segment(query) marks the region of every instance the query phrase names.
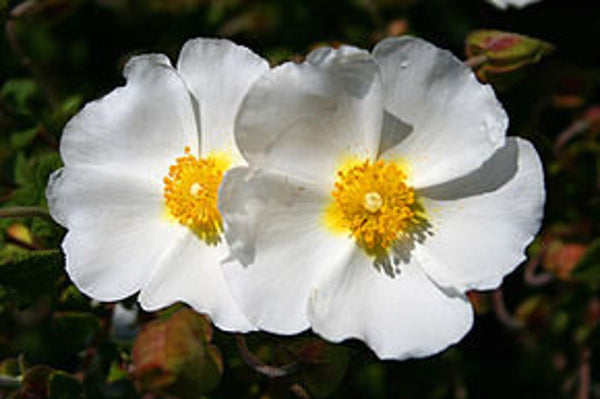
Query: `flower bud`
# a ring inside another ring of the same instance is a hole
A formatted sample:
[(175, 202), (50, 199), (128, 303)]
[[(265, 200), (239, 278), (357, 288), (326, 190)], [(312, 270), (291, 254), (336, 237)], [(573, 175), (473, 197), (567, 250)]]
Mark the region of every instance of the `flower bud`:
[(538, 62), (544, 56), (550, 53), (554, 48), (551, 44), (537, 39), (513, 33), (493, 30), (477, 30), (470, 33), (466, 40), (466, 53), (469, 58), (468, 62), (475, 67), (478, 67), (477, 74), (480, 79), (486, 81), (493, 81), (494, 76), (518, 70), (524, 66)]

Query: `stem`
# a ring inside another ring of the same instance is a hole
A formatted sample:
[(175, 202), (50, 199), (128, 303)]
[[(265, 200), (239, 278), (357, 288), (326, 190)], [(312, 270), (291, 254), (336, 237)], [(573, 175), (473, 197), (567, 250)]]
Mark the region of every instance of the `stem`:
[(591, 352), (589, 348), (585, 348), (581, 354), (581, 363), (579, 371), (579, 386), (577, 395), (576, 399), (588, 399), (590, 396), (591, 374), (591, 370), (590, 363)]
[(11, 49), (15, 54), (22, 65), (28, 69), (34, 78), (39, 84), (47, 98), (50, 105), (55, 109), (59, 107), (59, 100), (52, 85), (44, 76), (44, 71), (34, 64), (33, 60), (28, 56), (19, 43), (16, 32), (16, 24), (18, 20), (24, 16), (35, 12), (36, 2), (28, 0), (18, 5), (10, 12), (10, 16), (6, 23), (6, 36)]
[(583, 132), (588, 129), (590, 125), (588, 121), (584, 119), (580, 119), (575, 121), (559, 134), (555, 142), (554, 149), (555, 153), (559, 151), (566, 143), (579, 134)]
[(3, 389), (12, 390), (20, 388), (21, 384), (21, 379), (22, 378), (5, 375), (0, 375), (0, 389)]
[(539, 253), (528, 262), (525, 267), (524, 277), (524, 281), (530, 286), (537, 287), (545, 285), (549, 283), (553, 278), (552, 274), (547, 272), (537, 273), (536, 274), (536, 270), (540, 263), (542, 257), (545, 252), (545, 248), (542, 248)]
[(45, 218), (52, 221), (53, 220), (48, 212), (42, 208), (36, 207), (18, 206), (10, 207), (0, 208), (0, 218), (30, 217), (40, 217)]
[(492, 297), (493, 307), (498, 320), (504, 325), (508, 328), (512, 330), (520, 330), (523, 326), (521, 322), (514, 318), (510, 312), (507, 309), (504, 303), (503, 294), (501, 288), (499, 288), (492, 292)]
[(264, 363), (250, 352), (243, 334), (236, 334), (235, 337), (239, 352), (246, 363), (256, 371), (270, 378), (282, 377), (290, 374), (296, 371), (298, 367), (298, 362), (295, 361), (283, 366), (272, 366)]
[(295, 394), (298, 398), (303, 399), (311, 399), (310, 396), (306, 390), (300, 385), (296, 383), (290, 386), (290, 391)]
[(469, 67), (473, 69), (477, 69), (482, 66), (482, 65), (488, 61), (488, 59), (486, 55), (481, 54), (473, 57), (468, 58), (464, 63)]
[(372, 1), (374, 0), (364, 0), (364, 4), (369, 13), (370, 17), (371, 17), (372, 21), (377, 28), (382, 28), (384, 24), (383, 18), (381, 16), (378, 10), (377, 5)]

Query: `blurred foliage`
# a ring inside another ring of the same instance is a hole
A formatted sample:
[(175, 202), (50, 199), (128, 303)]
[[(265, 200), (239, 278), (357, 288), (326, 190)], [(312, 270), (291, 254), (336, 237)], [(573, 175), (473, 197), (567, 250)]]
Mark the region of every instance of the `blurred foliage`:
[[(599, 330), (600, 310), (600, 61), (595, 39), (600, 37), (600, 8), (595, 2), (546, 0), (522, 9), (498, 10), (483, 0), (114, 0), (0, 0), (0, 191), (0, 398), (157, 398), (174, 394), (184, 397), (229, 398), (290, 398), (323, 397), (346, 398), (600, 398)], [(85, 102), (105, 94), (122, 83), (121, 68), (132, 54), (162, 51), (174, 60), (185, 40), (199, 36), (222, 36), (246, 45), (275, 63), (299, 59), (311, 49), (323, 43), (347, 43), (368, 48), (387, 35), (416, 34), (470, 61), (480, 79), (492, 82), (511, 119), (509, 133), (531, 139), (543, 158), (547, 182), (547, 205), (543, 230), (530, 249), (529, 261), (506, 279), (501, 292), (469, 294), (478, 315), (473, 329), (461, 343), (431, 358), (401, 362), (381, 362), (359, 341), (331, 345), (308, 333), (288, 339), (255, 332), (244, 339), (211, 328), (205, 319), (180, 306), (158, 314), (135, 313), (135, 297), (118, 305), (133, 313), (133, 328), (120, 326), (116, 305), (93, 302), (70, 284), (59, 247), (64, 231), (47, 217), (44, 192), (49, 173), (59, 167), (58, 142), (65, 123)]]

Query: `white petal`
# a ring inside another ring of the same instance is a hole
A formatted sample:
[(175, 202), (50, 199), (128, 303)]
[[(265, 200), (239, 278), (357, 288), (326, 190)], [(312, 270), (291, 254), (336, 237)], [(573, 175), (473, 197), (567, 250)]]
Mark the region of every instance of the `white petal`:
[(393, 278), (373, 267), (373, 260), (357, 248), (349, 263), (334, 273), (314, 291), (311, 300), (311, 321), (313, 330), (327, 339), (336, 342), (349, 338), (357, 338), (365, 341), (381, 359), (401, 359), (426, 356), (436, 353), (457, 342), (467, 333), (472, 324), (473, 316), (470, 304), (465, 296), (449, 296), (431, 282), (416, 262), (400, 265), (401, 272)]
[(385, 158), (400, 158), (408, 162), (412, 170), (412, 182), (415, 187), (423, 187), (443, 182), (463, 175), (479, 167), (495, 150), (503, 145), (508, 120), (490, 85), (480, 85), (470, 69), (448, 52), (440, 49), (420, 39), (409, 37), (385, 39), (374, 48), (374, 55), (381, 68), (384, 91), (384, 106), (391, 120), (396, 120), (399, 126), (413, 128), (401, 134), (401, 142), (384, 154)]
[(508, 8), (509, 6), (513, 6), (519, 8), (525, 7), (525, 6), (541, 1), (539, 0), (488, 0), (488, 2), (494, 5), (499, 8), (504, 9)]
[(245, 266), (235, 262), (224, 263), (226, 279), (234, 296), (252, 323), (262, 329), (281, 334), (293, 334), (308, 328), (307, 307), (309, 294), (318, 278), (327, 268), (344, 262), (354, 244), (346, 237), (333, 236), (325, 230), (321, 220), (325, 204), (324, 199), (310, 187), (303, 186), (286, 177), (262, 172), (254, 172), (247, 168), (236, 168), (229, 171), (224, 180), (219, 197), (219, 205), (225, 222), (226, 236), (234, 254)]
[(536, 152), (530, 143), (521, 139), (509, 138), (506, 145), (477, 171), (465, 177), (423, 191), (425, 208), (433, 228), (433, 235), (429, 237), (418, 247), (415, 255), (422, 263), (426, 271), (438, 284), (464, 291), (470, 289), (491, 289), (499, 286), (504, 275), (508, 274), (525, 259), (524, 251), (539, 229), (542, 217), (545, 196), (542, 165)]
[(251, 165), (258, 167), (266, 166), (308, 181), (319, 181), (329, 189), (335, 177), (335, 170), (344, 156), (352, 155), (364, 157), (377, 155), (382, 116), (381, 99), (381, 84), (378, 67), (368, 53), (349, 47), (344, 47), (338, 50), (320, 49), (310, 54), (304, 64), (287, 63), (264, 74), (250, 90), (240, 109), (236, 123), (236, 139), (242, 153)]
[(165, 255), (162, 263), (151, 276), (147, 284), (142, 288), (139, 298), (142, 307), (148, 311), (154, 311), (180, 301), (187, 303), (200, 313), (208, 313), (215, 325), (224, 330), (246, 332), (254, 329), (246, 317), (241, 313), (240, 309), (234, 301), (225, 282), (221, 262), (228, 254), (227, 245), (208, 246), (182, 226), (186, 231), (186, 238), (180, 242)]
[(132, 58), (125, 67), (124, 74), (128, 80), (126, 86), (118, 88), (103, 98), (87, 104), (66, 126), (61, 141), (61, 155), (66, 165), (85, 165), (99, 169), (112, 171), (120, 175), (128, 174), (137, 176), (155, 184), (162, 184), (162, 179), (169, 165), (178, 157), (184, 154), (184, 146), (189, 146), (196, 154), (198, 145), (197, 130), (190, 95), (176, 71), (171, 67), (167, 58), (161, 55), (145, 55)]
[(187, 42), (182, 48), (177, 65), (178, 70), (193, 94), (197, 103), (201, 129), (201, 146), (203, 155), (215, 150), (220, 151), (227, 149), (237, 152), (233, 137), (234, 119), (243, 98), (252, 84), (259, 77), (270, 68), (266, 61), (245, 47), (236, 45), (228, 40), (216, 39), (195, 39)]
[(148, 277), (167, 249), (175, 245), (178, 238), (172, 227), (163, 216), (162, 194), (138, 179), (101, 172), (97, 169), (65, 167), (51, 178), (47, 191), (47, 195), (51, 214), (69, 230), (63, 242), (63, 248), (66, 255), (66, 269), (74, 283), (81, 291), (98, 300), (111, 301), (122, 299), (135, 293), (144, 285)]

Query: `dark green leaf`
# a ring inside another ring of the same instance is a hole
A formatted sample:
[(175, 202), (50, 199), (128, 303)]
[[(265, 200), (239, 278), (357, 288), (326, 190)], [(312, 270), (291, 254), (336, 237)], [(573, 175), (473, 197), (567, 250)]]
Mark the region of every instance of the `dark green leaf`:
[(36, 126), (32, 128), (12, 133), (10, 140), (11, 146), (15, 149), (22, 149), (26, 147), (31, 144), (36, 136), (38, 130)]
[(4, 286), (15, 296), (21, 301), (28, 301), (40, 296), (53, 290), (59, 277), (63, 276), (63, 254), (58, 250), (45, 250), (43, 251), (29, 251), (25, 253), (18, 254), (10, 261), (0, 265), (0, 286)]
[(600, 283), (600, 240), (596, 240), (590, 244), (587, 250), (571, 275), (573, 278), (579, 281), (595, 284)]
[(302, 337), (289, 347), (302, 362), (302, 366), (299, 377), (301, 384), (313, 395), (317, 397), (326, 397), (333, 393), (344, 376), (348, 362), (349, 356), (349, 349), (342, 345), (332, 344), (318, 338), (308, 337)]
[(48, 382), (48, 399), (80, 399), (82, 396), (82, 387), (80, 382), (72, 376), (66, 373), (59, 371), (55, 371), (50, 376)]
[(0, 95), (6, 104), (7, 104), (14, 110), (21, 113), (30, 113), (28, 102), (37, 94), (37, 87), (33, 79), (11, 79), (6, 81), (0, 90)]

